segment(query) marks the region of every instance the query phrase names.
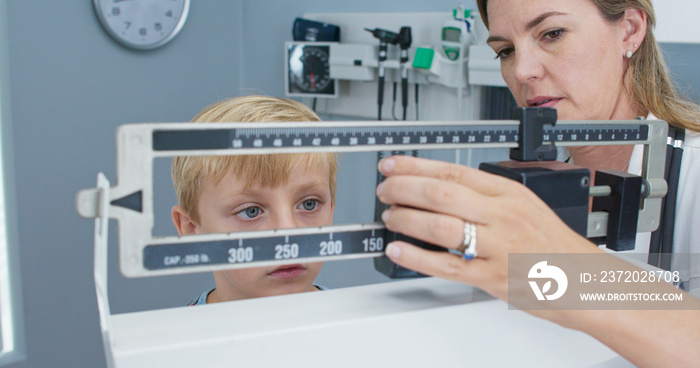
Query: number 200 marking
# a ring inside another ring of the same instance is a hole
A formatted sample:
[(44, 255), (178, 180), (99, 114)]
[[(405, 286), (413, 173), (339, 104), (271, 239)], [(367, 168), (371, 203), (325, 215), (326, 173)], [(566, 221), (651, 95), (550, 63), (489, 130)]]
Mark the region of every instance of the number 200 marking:
[(328, 241), (323, 241), (319, 243), (320, 249), (320, 255), (323, 256), (338, 255), (342, 253), (342, 241), (340, 240), (334, 241), (330, 240)]

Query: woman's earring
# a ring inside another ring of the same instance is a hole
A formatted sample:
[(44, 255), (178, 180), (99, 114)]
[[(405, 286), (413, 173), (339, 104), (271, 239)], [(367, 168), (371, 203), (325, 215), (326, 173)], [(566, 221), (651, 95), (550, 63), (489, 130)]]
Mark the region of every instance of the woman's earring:
[(626, 54), (626, 57), (629, 59), (631, 59), (633, 54), (632, 51), (628, 50)]
[(637, 44), (634, 44), (634, 47), (635, 49), (639, 47), (638, 46)]

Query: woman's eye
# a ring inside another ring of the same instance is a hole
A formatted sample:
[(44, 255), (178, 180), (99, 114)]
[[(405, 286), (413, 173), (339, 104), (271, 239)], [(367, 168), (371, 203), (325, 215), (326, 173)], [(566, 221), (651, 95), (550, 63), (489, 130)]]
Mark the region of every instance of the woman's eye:
[(509, 48), (504, 48), (496, 52), (496, 59), (505, 59), (509, 57), (512, 53), (513, 52), (513, 48)]
[(256, 206), (251, 206), (237, 213), (236, 216), (241, 217), (245, 219), (251, 219), (255, 218), (259, 216), (261, 212), (261, 208)]
[(301, 205), (302, 208), (307, 211), (312, 211), (317, 208), (318, 204), (318, 200), (313, 199), (309, 199), (302, 202)]
[(546, 32), (544, 36), (549, 39), (557, 39), (562, 36), (561, 35), (563, 31), (562, 29), (558, 29), (547, 32)]

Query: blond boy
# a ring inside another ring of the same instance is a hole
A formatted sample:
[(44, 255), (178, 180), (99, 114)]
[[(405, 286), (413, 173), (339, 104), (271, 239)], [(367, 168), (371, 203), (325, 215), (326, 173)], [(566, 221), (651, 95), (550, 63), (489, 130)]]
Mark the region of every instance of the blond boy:
[[(172, 177), (178, 202), (171, 211), (173, 223), (180, 235), (211, 233), (221, 233), (331, 225), (335, 200), (337, 161), (333, 153), (295, 154), (235, 156), (175, 157), (172, 166)], [(301, 263), (290, 265), (213, 272), (216, 288), (205, 292), (189, 305), (193, 305), (320, 290), (313, 282), (320, 271), (322, 263)], [(263, 96), (248, 96), (225, 100), (204, 108), (192, 122), (265, 122), (320, 121), (317, 115), (303, 104), (287, 99)]]

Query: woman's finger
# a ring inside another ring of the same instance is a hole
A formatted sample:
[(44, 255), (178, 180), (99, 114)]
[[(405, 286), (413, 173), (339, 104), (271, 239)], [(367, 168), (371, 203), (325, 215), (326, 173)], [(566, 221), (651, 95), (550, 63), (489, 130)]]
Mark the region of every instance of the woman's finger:
[(516, 183), (512, 180), (469, 167), (445, 162), (407, 156), (391, 156), (380, 161), (378, 166), (383, 175), (387, 177), (398, 175), (421, 176), (434, 178), (468, 187), (482, 194), (493, 196), (506, 192)]
[(387, 256), (395, 263), (401, 266), (421, 273), (430, 276), (466, 283), (483, 288), (489, 280), (490, 271), (487, 261), (477, 258), (470, 261), (463, 260), (460, 256), (446, 252), (438, 252), (426, 250), (415, 246), (405, 242), (396, 241), (389, 244), (386, 250)]
[(448, 182), (435, 178), (428, 177), (406, 176), (387, 177), (377, 188), (377, 195), (380, 201), (389, 205), (398, 205), (436, 212), (479, 223), (488, 223), (498, 209), (489, 204), (493, 198), (481, 194), (468, 187), (452, 182)]
[[(460, 218), (423, 211), (410, 208), (400, 207), (395, 206), (389, 209), (382, 214), (382, 219), (389, 230), (420, 240), (449, 249), (457, 250), (464, 247), (464, 242), (467, 237), (465, 233), (466, 221)], [(480, 256), (488, 258), (491, 248), (486, 246), (489, 235), (488, 236), (487, 228), (476, 223), (470, 223), (476, 226), (476, 242)]]

